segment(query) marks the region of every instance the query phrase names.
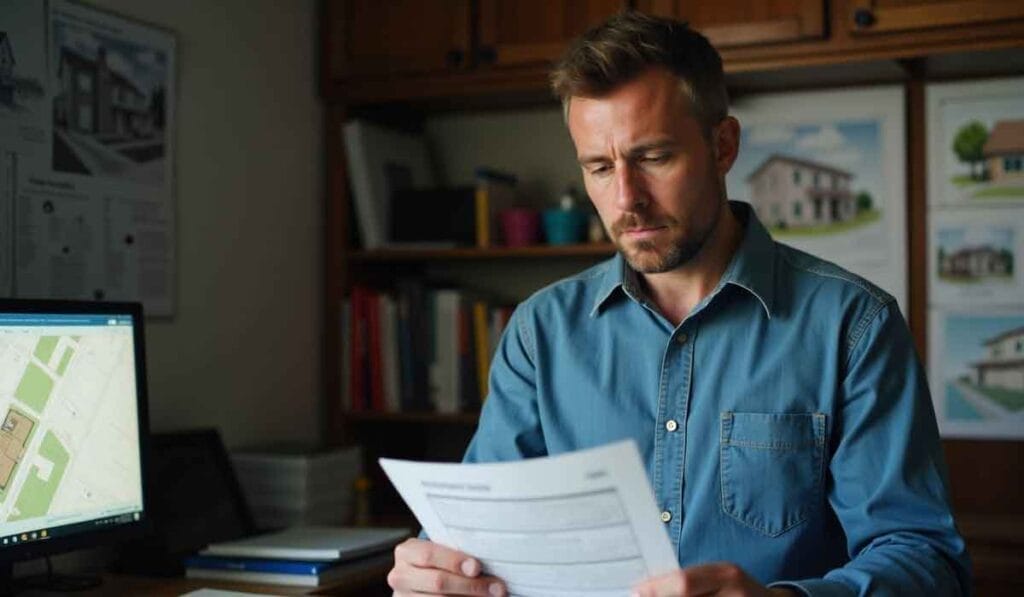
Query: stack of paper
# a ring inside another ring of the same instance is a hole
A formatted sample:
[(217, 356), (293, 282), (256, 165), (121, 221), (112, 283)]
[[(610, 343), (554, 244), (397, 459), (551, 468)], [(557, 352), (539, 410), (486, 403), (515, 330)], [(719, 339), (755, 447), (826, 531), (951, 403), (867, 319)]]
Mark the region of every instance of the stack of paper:
[(322, 527), (295, 527), (284, 531), (228, 542), (212, 544), (195, 556), (185, 559), (186, 577), (195, 578), (301, 586), (321, 586), (343, 580), (372, 570), (385, 569), (392, 564), (391, 548), (410, 534), (407, 529)]
[(321, 451), (295, 446), (282, 446), (278, 445), (241, 450), (232, 453), (233, 465), (257, 527), (261, 529), (273, 529), (306, 524), (345, 524), (352, 519), (355, 480), (362, 474), (361, 452), (358, 446)]

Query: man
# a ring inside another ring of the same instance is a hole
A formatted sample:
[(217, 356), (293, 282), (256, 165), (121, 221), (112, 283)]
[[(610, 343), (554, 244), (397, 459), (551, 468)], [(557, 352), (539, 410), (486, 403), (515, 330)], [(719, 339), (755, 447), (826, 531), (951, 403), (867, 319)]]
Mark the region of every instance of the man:
[[(612, 18), (574, 44), (553, 73), (553, 88), (562, 99), (587, 191), (620, 253), (613, 259), (540, 291), (518, 307), (493, 361), (491, 392), (465, 460), (469, 462), (507, 460), (559, 453), (633, 437), (637, 441), (681, 570), (637, 585), (635, 595), (955, 595), (969, 592), (968, 558), (951, 516), (936, 425), (926, 384), (908, 330), (893, 298), (870, 283), (834, 265), (773, 241), (748, 205), (727, 201), (724, 180), (738, 152), (739, 123), (728, 115), (720, 58), (703, 37), (675, 22), (629, 13)], [(389, 581), (397, 594), (505, 595), (501, 580), (480, 575), (479, 560), (421, 539), (399, 545)]]

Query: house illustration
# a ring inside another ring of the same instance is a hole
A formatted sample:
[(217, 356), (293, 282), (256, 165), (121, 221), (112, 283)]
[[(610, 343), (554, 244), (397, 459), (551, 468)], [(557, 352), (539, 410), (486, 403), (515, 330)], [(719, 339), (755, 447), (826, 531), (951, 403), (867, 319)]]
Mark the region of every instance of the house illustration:
[(144, 137), (152, 134), (152, 118), (148, 109), (146, 95), (136, 85), (121, 74), (108, 67), (105, 48), (101, 46), (94, 61), (66, 47), (62, 47), (58, 71), (60, 82), (60, 92), (54, 102), (55, 125), (72, 131), (93, 135), (105, 142)]
[(6, 32), (0, 30), (0, 103), (9, 105), (13, 105), (14, 99), (15, 83), (13, 74), (15, 62), (13, 51), (9, 38)]
[(994, 182), (1024, 182), (1024, 118), (1014, 120), (1001, 120), (996, 122), (982, 150), (990, 180)]
[(1012, 266), (1008, 253), (987, 245), (972, 247), (965, 247), (951, 253), (940, 255), (939, 274), (951, 277), (959, 277), (978, 278), (986, 276), (1002, 276), (1012, 274)]
[(850, 189), (852, 174), (834, 167), (804, 159), (777, 154), (773, 154), (762, 162), (746, 179), (751, 191), (751, 202), (759, 218), (770, 226), (791, 227), (832, 224), (851, 220), (856, 214), (856, 205)]
[(971, 365), (974, 370), (975, 382), (978, 386), (996, 387), (1009, 390), (1024, 391), (1024, 325), (999, 334), (983, 342), (988, 351), (987, 358)]

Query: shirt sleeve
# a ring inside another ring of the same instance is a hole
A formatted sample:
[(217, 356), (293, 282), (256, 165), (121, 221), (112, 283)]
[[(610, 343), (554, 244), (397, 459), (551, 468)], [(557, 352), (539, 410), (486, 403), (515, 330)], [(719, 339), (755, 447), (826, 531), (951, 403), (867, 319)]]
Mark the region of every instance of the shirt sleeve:
[(536, 349), (527, 314), (528, 304), (522, 304), (514, 312), (499, 343), (492, 361), (488, 382), (488, 391), (477, 430), (464, 456), (464, 462), (489, 462), (514, 460), (547, 455), (539, 413), (536, 382)]
[(965, 546), (954, 524), (949, 501), (946, 474), (930, 393), (907, 326), (892, 300), (865, 316), (863, 324), (854, 330), (843, 383), (833, 431), (828, 501), (846, 533), (849, 563), (827, 573), (823, 579), (789, 581), (773, 585), (797, 589), (810, 596), (855, 595), (966, 595), (970, 593), (970, 567)]

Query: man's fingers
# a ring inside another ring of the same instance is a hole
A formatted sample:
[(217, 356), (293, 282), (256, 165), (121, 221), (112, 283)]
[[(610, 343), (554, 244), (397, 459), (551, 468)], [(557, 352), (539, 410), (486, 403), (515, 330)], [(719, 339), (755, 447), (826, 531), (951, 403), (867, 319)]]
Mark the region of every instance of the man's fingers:
[(419, 568), (436, 568), (464, 576), (471, 577), (477, 576), (481, 570), (480, 562), (467, 555), (432, 542), (413, 538), (405, 541), (395, 548), (395, 557), (396, 563), (403, 562)]
[(492, 597), (504, 597), (507, 593), (502, 582), (493, 577), (485, 576), (470, 578), (436, 568), (420, 568), (406, 564), (398, 564), (388, 576), (388, 584), (396, 591), (395, 595), (450, 595)]
[(739, 586), (743, 579), (743, 572), (738, 567), (727, 564), (706, 564), (677, 570), (667, 574), (649, 579), (634, 588), (630, 596), (639, 597), (674, 597), (678, 596), (695, 597), (714, 594), (733, 586)]

